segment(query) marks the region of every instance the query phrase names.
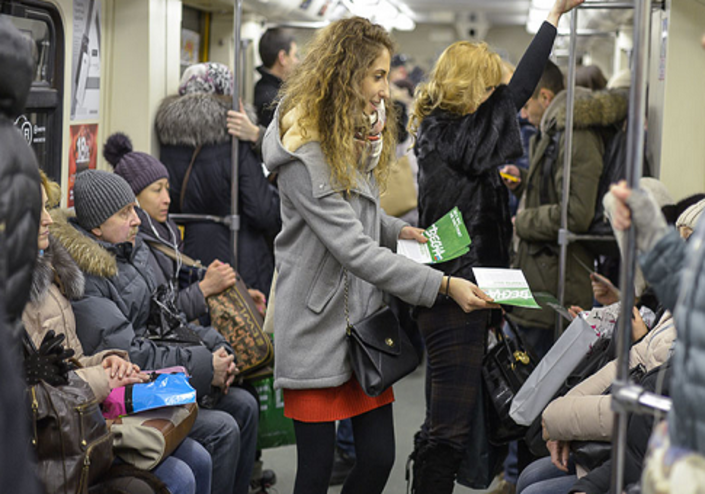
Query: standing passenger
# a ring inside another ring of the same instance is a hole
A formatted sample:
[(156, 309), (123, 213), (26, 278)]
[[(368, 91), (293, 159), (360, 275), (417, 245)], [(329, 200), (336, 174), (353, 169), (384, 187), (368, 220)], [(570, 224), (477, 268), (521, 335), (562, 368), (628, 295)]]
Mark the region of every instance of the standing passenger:
[(318, 33), (304, 61), (287, 82), (282, 100), (265, 137), (264, 156), (268, 169), (279, 171), (279, 186), (282, 199), (283, 230), (274, 241), (278, 274), (274, 315), (276, 342), (275, 387), (284, 389), (285, 415), (294, 419), (298, 462), (294, 494), (326, 494), (332, 467), (336, 420), (352, 417), (357, 460), (341, 492), (382, 493), (394, 460), (394, 442), (391, 388), (375, 399), (364, 393), (352, 371), (345, 342), (346, 306), (353, 324), (375, 313), (383, 304), (383, 292), (391, 293), (414, 305), (432, 306), (439, 293), (448, 293), (465, 311), (496, 306), (484, 293), (466, 279), (445, 277), (439, 272), (392, 253), (399, 238), (425, 241), (421, 231), (383, 213), (380, 208), (378, 183), (385, 177), (395, 148), (393, 126), (385, 126), (384, 106), (388, 101), (390, 60), (394, 45), (383, 27), (358, 17), (333, 23)]
[[(455, 206), (460, 207), (472, 242), (469, 253), (438, 267), (446, 274), (474, 279), (472, 267), (508, 267), (512, 230), (507, 193), (496, 167), (522, 154), (520, 133), (516, 115), (532, 93), (550, 53), (556, 33), (556, 26), (562, 14), (579, 4), (583, 0), (557, 0), (519, 65), (508, 85), (501, 85), (502, 67), (499, 55), (492, 53), (484, 43), (457, 42), (446, 49), (437, 62), (429, 82), (417, 90), (417, 102), (411, 122), (412, 132), (418, 132), (416, 150), (419, 166), (419, 226), (428, 227)], [(471, 435), (472, 412), (480, 385), (480, 373), (487, 328), (498, 320), (501, 313), (486, 310), (465, 314), (447, 302), (419, 311), (418, 320), (428, 353), (427, 387), (429, 408), (415, 449), (414, 488), (417, 493), (450, 493), (463, 455)]]
[(292, 34), (285, 29), (273, 28), (268, 30), (262, 35), (259, 45), (259, 53), (262, 60), (262, 66), (256, 68), (261, 75), (261, 79), (256, 83), (254, 101), (260, 126), (268, 127), (273, 118), (277, 96), (282, 85), (291, 74), (299, 62), (297, 45)]
[[(228, 217), (231, 213), (231, 184), (232, 178), (231, 139), (227, 131), (227, 112), (232, 106), (232, 74), (227, 66), (215, 63), (204, 63), (191, 66), (183, 74), (178, 95), (166, 98), (161, 104), (156, 116), (156, 129), (160, 144), (160, 159), (169, 171), (171, 202), (171, 212)], [(238, 239), (238, 264), (234, 263), (228, 225), (207, 220), (188, 223), (185, 228), (183, 253), (208, 265), (217, 260), (229, 264), (238, 271), (248, 286), (269, 294), (273, 271), (273, 256), (267, 240), (281, 228), (278, 193), (265, 177), (259, 160), (253, 151), (250, 143), (240, 141), (238, 158), (239, 202), (240, 227)]]
[(259, 52), (262, 64), (257, 70), (261, 76), (260, 80), (255, 84), (254, 95), (254, 104), (257, 118), (254, 124), (241, 102), (239, 111), (229, 110), (227, 123), (230, 134), (242, 140), (254, 143), (254, 150), (260, 157), (262, 141), (266, 130), (272, 120), (277, 102), (277, 97), (282, 85), (299, 62), (298, 53), (298, 48), (293, 36), (288, 30), (280, 28), (270, 28), (262, 36), (259, 43)]

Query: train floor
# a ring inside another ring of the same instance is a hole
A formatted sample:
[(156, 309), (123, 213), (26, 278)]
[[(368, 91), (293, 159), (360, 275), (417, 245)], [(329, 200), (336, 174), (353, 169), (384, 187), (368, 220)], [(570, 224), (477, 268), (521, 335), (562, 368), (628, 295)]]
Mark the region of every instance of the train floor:
[[(396, 449), (396, 460), (385, 490), (385, 494), (406, 494), (405, 468), (406, 460), (412, 449), (412, 442), (413, 436), (422, 422), (424, 414), (424, 405), (423, 396), (425, 367), (421, 365), (415, 372), (394, 386), (396, 400), (393, 406), (395, 421)], [(296, 453), (295, 446), (287, 446), (263, 451), (264, 468), (274, 469), (277, 476), (277, 484), (271, 489), (271, 493), (286, 494), (292, 494), (296, 467)], [(455, 494), (483, 494), (490, 491), (476, 491), (456, 484)], [(341, 492), (341, 486), (333, 486), (329, 488), (328, 494), (337, 494)]]

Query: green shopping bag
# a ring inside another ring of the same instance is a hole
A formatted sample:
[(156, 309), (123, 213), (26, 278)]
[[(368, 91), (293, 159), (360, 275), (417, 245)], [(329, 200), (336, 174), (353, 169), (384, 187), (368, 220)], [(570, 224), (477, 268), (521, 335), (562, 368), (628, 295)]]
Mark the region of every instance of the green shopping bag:
[(273, 386), (274, 380), (273, 375), (256, 381), (253, 384), (259, 394), (260, 404), (260, 410), (258, 436), (258, 449), (266, 449), (295, 444), (295, 434), (292, 420), (284, 416), (284, 410), (283, 393), (281, 389), (275, 390)]

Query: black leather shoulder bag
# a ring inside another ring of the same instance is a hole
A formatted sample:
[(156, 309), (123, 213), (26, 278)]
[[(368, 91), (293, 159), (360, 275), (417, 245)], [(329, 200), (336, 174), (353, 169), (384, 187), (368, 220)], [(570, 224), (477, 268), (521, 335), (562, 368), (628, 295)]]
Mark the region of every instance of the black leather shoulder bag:
[(345, 269), (345, 308), (346, 330), (350, 360), (357, 380), (366, 394), (372, 397), (378, 396), (395, 383), (416, 369), (419, 363), (418, 356), (406, 332), (401, 329), (398, 319), (388, 306), (384, 306), (371, 315), (353, 325), (349, 319), (349, 294), (348, 273)]

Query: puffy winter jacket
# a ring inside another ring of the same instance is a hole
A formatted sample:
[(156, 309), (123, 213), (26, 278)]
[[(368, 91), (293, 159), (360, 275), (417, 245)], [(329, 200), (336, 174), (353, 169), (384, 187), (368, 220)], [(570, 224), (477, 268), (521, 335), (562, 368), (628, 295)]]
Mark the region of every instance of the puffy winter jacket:
[(203, 339), (204, 346), (181, 347), (156, 343), (148, 339), (147, 324), (150, 309), (151, 295), (157, 287), (149, 265), (149, 248), (138, 238), (134, 247), (131, 243), (110, 244), (96, 240), (79, 226), (74, 218), (68, 218), (66, 211), (57, 211), (53, 213), (54, 223), (50, 228), (53, 235), (68, 251), (84, 274), (86, 280), (84, 297), (79, 300), (72, 301), (78, 335), (85, 352), (90, 355), (107, 349), (119, 349), (127, 351), (131, 360), (143, 369), (155, 369), (177, 365), (185, 366), (192, 376), (191, 383), (200, 395), (209, 394), (213, 375), (212, 352), (223, 346), (232, 354), (232, 349), (218, 332), (210, 327), (190, 326)]
[(691, 449), (705, 455), (705, 417), (702, 412), (705, 406), (705, 256), (702, 251), (705, 240), (705, 224), (700, 220), (687, 244), (681, 239), (675, 229), (670, 229), (668, 233), (658, 241), (651, 251), (640, 256), (639, 261), (645, 277), (654, 288), (664, 306), (673, 310), (679, 333), (673, 359), (672, 395), (673, 407), (669, 416), (669, 434), (674, 445)]
[(104, 358), (110, 355), (116, 355), (129, 360), (127, 352), (120, 350), (107, 350), (91, 356), (86, 356), (76, 333), (75, 319), (69, 300), (79, 300), (84, 294), (84, 279), (82, 273), (63, 247), (50, 237), (50, 245), (38, 259), (33, 274), (31, 297), (22, 315), (22, 320), (26, 329), (37, 347), (39, 346), (47, 332), (52, 330), (57, 334), (66, 334), (65, 346), (74, 350), (74, 356), (84, 368), (76, 370), (77, 375), (89, 384), (98, 401), (102, 402), (110, 392), (109, 381), (101, 365)]
[(0, 349), (0, 463), (0, 485), (4, 492), (35, 494), (42, 492), (37, 475), (29, 440), (29, 414), (23, 380), (21, 352), (17, 338), (20, 327), (19, 321), (29, 294), (33, 267), (38, 249), (37, 242), (41, 203), (38, 169), (34, 154), (13, 124), (16, 117), (23, 112), (32, 81), (32, 60), (30, 43), (13, 25), (8, 16), (0, 15), (0, 191), (0, 301), (0, 334), (4, 335)]
[[(614, 412), (611, 408), (611, 395), (605, 393), (616, 377), (617, 361), (611, 361), (596, 373), (572, 389), (568, 394), (553, 401), (548, 405), (542, 414), (550, 439), (569, 441), (574, 440), (587, 440), (610, 441), (612, 436)], [(630, 349), (629, 367), (632, 368), (641, 363), (649, 371), (665, 363), (669, 359), (676, 336), (676, 331), (671, 314), (666, 311), (656, 327)]]

